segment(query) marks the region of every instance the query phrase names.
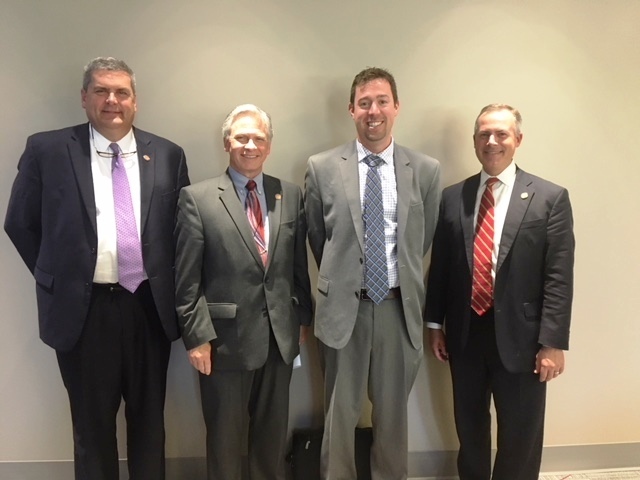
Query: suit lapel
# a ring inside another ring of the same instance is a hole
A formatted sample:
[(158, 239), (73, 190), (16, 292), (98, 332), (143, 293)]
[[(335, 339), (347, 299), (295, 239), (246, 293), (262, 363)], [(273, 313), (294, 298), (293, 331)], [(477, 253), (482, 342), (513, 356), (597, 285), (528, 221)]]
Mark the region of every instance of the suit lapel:
[(86, 123), (75, 127), (68, 144), (70, 158), (75, 175), (77, 185), (86, 211), (93, 229), (93, 233), (97, 235), (96, 216), (97, 216), (92, 172), (91, 167), (91, 155), (89, 135), (89, 125)]
[(134, 129), (134, 133), (136, 140), (136, 146), (138, 153), (138, 159), (140, 175), (140, 223), (141, 235), (145, 234), (144, 233), (147, 222), (155, 181), (155, 167), (156, 163), (155, 154), (155, 148), (152, 146), (150, 138), (144, 132)]
[(476, 199), (478, 191), (480, 178), (480, 173), (471, 177), (465, 181), (462, 187), (462, 200), (460, 208), (460, 216), (461, 226), (463, 234), (465, 247), (467, 254), (468, 265), (470, 274), (472, 274), (473, 270), (474, 230), (474, 214)]
[(404, 238), (407, 222), (411, 191), (411, 186), (413, 182), (413, 170), (410, 166), (410, 161), (406, 154), (396, 146), (394, 152), (394, 165), (396, 177), (397, 203), (397, 226), (398, 230), (397, 234), (398, 244)]
[(362, 212), (360, 196), (360, 192), (358, 168), (358, 159), (354, 141), (350, 146), (348, 150), (342, 157), (344, 161), (340, 164), (340, 172), (343, 182), (346, 197), (359, 243), (362, 251), (364, 251), (363, 241), (364, 237), (364, 228), (362, 218)]
[(237, 229), (246, 246), (257, 263), (264, 268), (261, 258), (254, 240), (252, 231), (243, 206), (240, 201), (234, 185), (227, 172), (227, 173), (221, 177), (219, 182), (220, 198)]
[(268, 213), (269, 223), (269, 235), (268, 258), (266, 267), (267, 271), (272, 259), (272, 253), (275, 252), (281, 222), (282, 204), (282, 189), (280, 180), (274, 177), (263, 175), (263, 184)]
[(523, 219), (533, 198), (535, 191), (531, 185), (533, 180), (523, 171), (518, 168), (513, 188), (501, 237), (496, 270), (496, 274), (499, 271), (513, 244)]

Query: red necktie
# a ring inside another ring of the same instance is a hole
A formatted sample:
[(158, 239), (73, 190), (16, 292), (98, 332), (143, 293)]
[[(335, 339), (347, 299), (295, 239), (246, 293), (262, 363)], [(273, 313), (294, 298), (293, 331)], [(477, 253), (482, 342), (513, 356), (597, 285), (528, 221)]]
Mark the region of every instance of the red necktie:
[(255, 180), (249, 180), (246, 185), (247, 193), (245, 204), (245, 210), (252, 229), (253, 237), (261, 257), (263, 263), (266, 267), (268, 257), (267, 248), (265, 241), (263, 217), (256, 189), (257, 186)]
[(473, 310), (479, 315), (483, 315), (493, 306), (492, 255), (494, 244), (494, 212), (495, 202), (492, 190), (494, 185), (499, 179), (492, 177), (486, 180), (486, 187), (481, 198), (477, 221), (474, 243), (473, 273), (472, 294), (471, 302)]

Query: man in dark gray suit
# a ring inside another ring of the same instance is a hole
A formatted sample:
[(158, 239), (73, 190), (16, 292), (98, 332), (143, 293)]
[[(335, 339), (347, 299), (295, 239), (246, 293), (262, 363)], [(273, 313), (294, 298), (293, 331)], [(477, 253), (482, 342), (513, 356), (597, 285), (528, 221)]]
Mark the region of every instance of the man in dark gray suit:
[(269, 116), (254, 105), (239, 105), (227, 116), (222, 129), (225, 151), (229, 152), (230, 166), (223, 175), (188, 187), (180, 193), (176, 233), (176, 271), (177, 305), (182, 336), (192, 365), (199, 371), (202, 405), (207, 431), (207, 467), (209, 480), (241, 479), (242, 457), (248, 441), (248, 469), (251, 480), (284, 480), (290, 382), (293, 363), (311, 320), (311, 304), (306, 247), (306, 224), (301, 190), (297, 186), (262, 173), (263, 165), (269, 154), (273, 133)]
[(407, 400), (419, 367), (423, 351), (423, 331), (424, 283), (423, 258), (430, 246), (436, 223), (439, 198), (439, 163), (430, 157), (396, 144), (392, 137), (392, 127), (399, 110), (399, 104), (395, 80), (388, 71), (378, 68), (368, 68), (356, 75), (352, 84), (349, 107), (357, 132), (357, 140), (309, 158), (306, 178), (305, 205), (309, 226), (309, 242), (319, 268), (316, 300), (315, 333), (322, 343), (325, 365), (325, 428), (322, 449), (321, 469), (323, 479), (355, 479), (354, 432), (367, 393), (373, 405), (373, 440), (371, 459), (372, 478), (376, 480), (398, 480), (407, 478), (408, 439), (407, 432)]
[[(173, 231), (179, 189), (189, 183), (184, 150), (170, 141), (132, 127), (137, 108), (134, 72), (124, 63), (117, 59), (99, 57), (86, 65), (81, 96), (89, 123), (30, 136), (19, 163), (4, 227), (35, 279), (41, 339), (55, 349), (64, 383), (69, 395), (73, 425), (76, 480), (113, 480), (118, 478), (118, 456), (116, 440), (116, 414), (124, 398), (128, 432), (127, 453), (130, 476), (136, 479), (160, 480), (164, 478), (164, 400), (171, 341), (179, 337), (175, 311)], [(122, 234), (121, 224), (128, 226), (126, 239)]]
[[(564, 350), (568, 349), (573, 283), (574, 244), (572, 212), (567, 190), (523, 171), (512, 160), (522, 140), (520, 112), (508, 105), (492, 104), (483, 108), (476, 120), (474, 136), (475, 152), (482, 166), (482, 172), (444, 190), (439, 219), (433, 246), (427, 293), (426, 321), (429, 328), (431, 349), (440, 362), (450, 361), (453, 384), (455, 421), (460, 443), (458, 467), (461, 480), (537, 480), (541, 461), (546, 389), (546, 383), (564, 372)], [(490, 401), (492, 394), (498, 417), (498, 446), (492, 474)]]

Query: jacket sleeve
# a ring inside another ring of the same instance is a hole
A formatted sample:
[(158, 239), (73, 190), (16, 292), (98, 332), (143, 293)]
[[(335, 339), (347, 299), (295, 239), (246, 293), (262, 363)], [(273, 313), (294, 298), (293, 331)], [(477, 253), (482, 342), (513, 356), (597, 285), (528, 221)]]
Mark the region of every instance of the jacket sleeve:
[(175, 239), (176, 253), (175, 258), (176, 280), (176, 306), (179, 326), (186, 349), (191, 349), (215, 339), (217, 336), (212, 323), (202, 285), (202, 275), (204, 248), (204, 241), (203, 226), (197, 204), (189, 188), (183, 188), (180, 192), (175, 233)]
[(29, 269), (33, 274), (41, 245), (42, 235), (41, 215), (42, 209), (42, 185), (39, 165), (33, 142), (33, 136), (27, 140), (26, 148), (18, 163), (18, 173), (13, 183), (4, 224), (5, 230)]

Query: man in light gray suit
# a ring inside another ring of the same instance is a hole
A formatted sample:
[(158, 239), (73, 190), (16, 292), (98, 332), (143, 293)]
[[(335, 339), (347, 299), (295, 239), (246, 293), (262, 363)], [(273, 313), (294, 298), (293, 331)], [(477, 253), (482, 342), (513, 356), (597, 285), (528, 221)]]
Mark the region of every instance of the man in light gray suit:
[[(349, 110), (357, 129), (357, 140), (311, 157), (306, 174), (305, 207), (308, 219), (310, 245), (319, 268), (315, 325), (315, 334), (321, 340), (325, 363), (325, 429), (322, 447), (321, 469), (323, 479), (357, 479), (354, 458), (354, 432), (367, 392), (372, 403), (373, 444), (371, 454), (372, 478), (378, 480), (407, 479), (407, 400), (419, 367), (423, 351), (422, 312), (425, 298), (423, 258), (430, 246), (436, 225), (439, 199), (439, 164), (435, 159), (396, 144), (392, 137), (392, 127), (399, 110), (396, 84), (392, 74), (380, 68), (368, 68), (358, 74), (352, 83)], [(376, 201), (381, 204), (380, 223), (384, 225), (380, 248), (382, 265), (372, 263), (376, 249), (370, 242), (375, 235), (368, 233)], [(378, 200), (371, 200), (368, 178), (379, 179)], [(374, 292), (373, 271), (381, 271), (384, 283), (381, 294), (376, 283)]]
[(240, 105), (229, 114), (223, 124), (224, 146), (230, 157), (229, 167), (223, 175), (191, 186), (180, 194), (176, 232), (176, 273), (177, 307), (182, 335), (192, 365), (199, 371), (202, 405), (207, 431), (207, 467), (209, 480), (242, 478), (242, 458), (248, 442), (248, 469), (251, 480), (284, 480), (290, 382), (293, 363), (311, 320), (311, 302), (306, 249), (306, 224), (300, 187), (262, 173), (263, 164), (268, 157), (273, 133), (269, 116), (254, 105)]

